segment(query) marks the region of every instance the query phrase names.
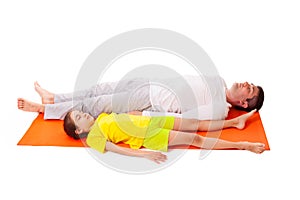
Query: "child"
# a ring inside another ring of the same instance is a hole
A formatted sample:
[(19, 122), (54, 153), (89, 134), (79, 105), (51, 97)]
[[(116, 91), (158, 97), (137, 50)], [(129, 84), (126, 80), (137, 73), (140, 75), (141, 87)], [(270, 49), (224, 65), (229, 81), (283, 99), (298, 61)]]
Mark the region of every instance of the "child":
[[(207, 131), (213, 131), (225, 128), (234, 127), (239, 129), (243, 129), (248, 118), (252, 116), (256, 110), (250, 112), (230, 120), (217, 120), (215, 121), (178, 118), (171, 116), (156, 117), (140, 116), (129, 114), (110, 114), (102, 113), (96, 120), (89, 114), (75, 110), (68, 113), (64, 120), (64, 129), (67, 134), (75, 139), (83, 138), (87, 137), (86, 141), (87, 145), (102, 153), (105, 151), (110, 151), (124, 155), (142, 157), (149, 159), (157, 163), (166, 161), (166, 156), (160, 152), (144, 151), (139, 149), (143, 147), (154, 150), (167, 151), (169, 146), (182, 145), (190, 145), (201, 148), (208, 149), (223, 149), (232, 148), (248, 150), (255, 153), (262, 153), (264, 150), (264, 144), (260, 143), (242, 142), (232, 142), (214, 138), (203, 137), (197, 134), (192, 134), (188, 132)], [(122, 147), (115, 145), (120, 142), (130, 145), (130, 148)]]

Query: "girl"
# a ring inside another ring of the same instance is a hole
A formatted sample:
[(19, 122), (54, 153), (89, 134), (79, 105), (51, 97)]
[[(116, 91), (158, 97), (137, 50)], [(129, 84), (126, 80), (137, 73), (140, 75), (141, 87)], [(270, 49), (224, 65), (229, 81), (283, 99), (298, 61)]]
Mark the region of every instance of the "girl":
[[(244, 142), (234, 142), (213, 138), (206, 137), (196, 134), (192, 134), (189, 132), (206, 131), (213, 131), (220, 130), (224, 128), (234, 127), (239, 129), (243, 129), (248, 118), (252, 116), (256, 110), (250, 112), (230, 120), (202, 120), (178, 118), (171, 116), (154, 117), (144, 116), (138, 116), (132, 113), (126, 114), (117, 114), (113, 113), (109, 114), (104, 113), (100, 114), (96, 120), (89, 114), (75, 110), (68, 113), (64, 120), (64, 129), (67, 134), (75, 139), (83, 138), (87, 137), (86, 142), (88, 146), (102, 153), (106, 151), (110, 151), (130, 156), (144, 157), (157, 163), (166, 161), (166, 155), (156, 151), (144, 151), (139, 149), (143, 147), (154, 150), (167, 151), (169, 146), (184, 145), (189, 145), (206, 149), (224, 149), (233, 148), (247, 150), (256, 153), (262, 153), (265, 149), (264, 144), (260, 143)], [(131, 148), (121, 147), (115, 144), (122, 142), (129, 145)]]

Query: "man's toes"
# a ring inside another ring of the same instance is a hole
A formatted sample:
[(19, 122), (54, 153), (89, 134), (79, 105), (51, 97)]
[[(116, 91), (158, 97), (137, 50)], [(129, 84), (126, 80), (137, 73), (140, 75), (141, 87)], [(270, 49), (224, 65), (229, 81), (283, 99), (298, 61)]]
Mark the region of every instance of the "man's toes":
[(36, 87), (40, 87), (39, 83), (36, 81), (34, 83), (35, 88)]
[(18, 99), (18, 103), (24, 103), (24, 99), (22, 98), (18, 98), (17, 101)]
[(18, 104), (18, 109), (23, 109), (24, 108), (24, 104)]
[(18, 98), (18, 108), (20, 109), (24, 107), (24, 99), (20, 98)]

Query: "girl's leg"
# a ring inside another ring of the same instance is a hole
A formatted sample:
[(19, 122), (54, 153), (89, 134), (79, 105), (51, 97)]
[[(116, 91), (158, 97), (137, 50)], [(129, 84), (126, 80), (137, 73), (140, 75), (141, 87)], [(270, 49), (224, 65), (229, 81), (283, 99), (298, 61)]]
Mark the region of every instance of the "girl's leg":
[(234, 127), (239, 129), (243, 129), (248, 118), (252, 116), (255, 112), (257, 110), (253, 110), (250, 112), (230, 120), (201, 120), (191, 119), (175, 118), (174, 126), (173, 130), (182, 131), (209, 131), (213, 131), (220, 130), (226, 128)]
[(204, 137), (196, 134), (187, 133), (187, 132), (174, 131), (170, 131), (169, 140), (169, 146), (184, 145), (190, 145), (201, 148), (206, 149), (232, 149), (232, 148), (236, 149), (247, 150), (256, 153), (262, 153), (265, 149), (264, 147), (265, 145), (261, 143), (241, 142), (233, 142), (219, 139), (215, 138)]

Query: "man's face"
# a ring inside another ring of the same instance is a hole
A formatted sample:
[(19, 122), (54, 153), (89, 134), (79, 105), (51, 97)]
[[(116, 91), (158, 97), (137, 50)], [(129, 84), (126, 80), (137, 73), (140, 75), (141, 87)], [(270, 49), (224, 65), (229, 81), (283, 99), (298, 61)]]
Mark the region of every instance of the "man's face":
[(252, 83), (250, 84), (247, 82), (243, 82), (245, 83), (234, 83), (230, 89), (229, 89), (232, 96), (233, 97), (237, 100), (240, 101), (246, 101), (248, 99), (254, 98), (253, 97), (258, 95), (259, 89), (253, 84)]
[(90, 128), (94, 123), (94, 118), (90, 115), (88, 113), (84, 113), (76, 110), (71, 112), (70, 117), (74, 122), (77, 129), (82, 130), (82, 132), (88, 132)]

